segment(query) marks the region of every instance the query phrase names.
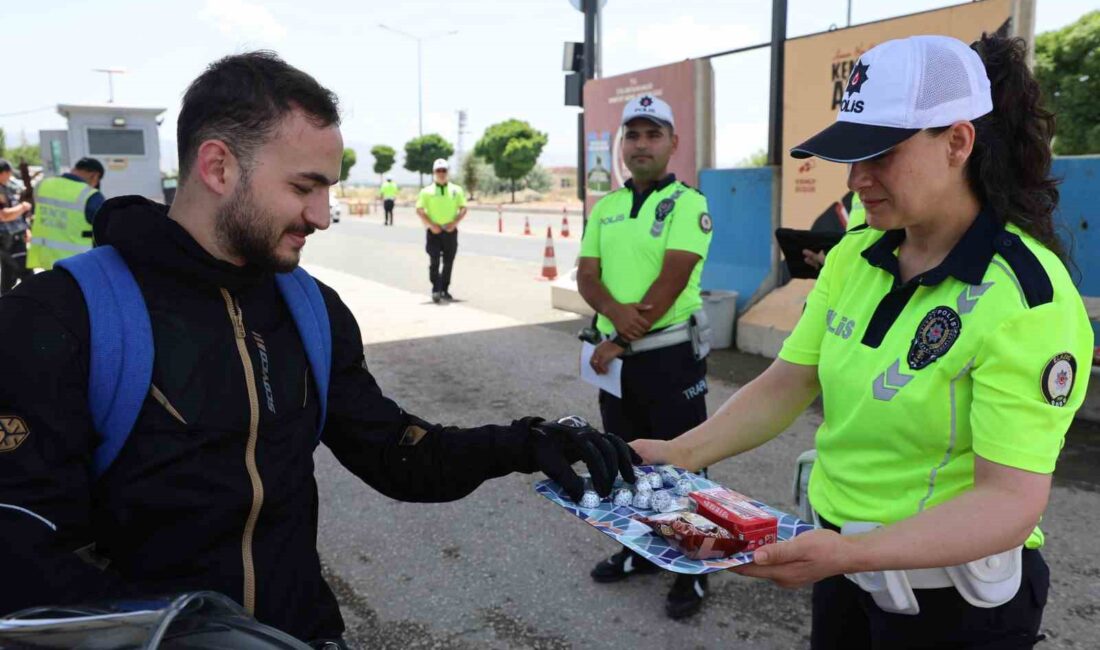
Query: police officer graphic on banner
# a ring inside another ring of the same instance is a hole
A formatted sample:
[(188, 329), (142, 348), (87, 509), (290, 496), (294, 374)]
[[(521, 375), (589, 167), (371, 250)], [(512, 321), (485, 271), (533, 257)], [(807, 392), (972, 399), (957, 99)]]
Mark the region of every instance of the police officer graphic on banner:
[[(621, 398), (601, 389), (599, 400), (604, 428), (628, 440), (639, 438), (672, 438), (706, 421), (706, 357), (710, 342), (698, 286), (714, 228), (704, 195), (668, 174), (668, 165), (677, 148), (673, 112), (667, 103), (651, 95), (642, 95), (627, 104), (622, 115), (622, 155), (632, 177), (622, 188), (603, 197), (591, 211), (582, 243), (577, 284), (584, 299), (598, 313), (591, 364), (596, 373), (605, 374), (612, 359), (621, 358)], [(699, 610), (707, 584), (705, 576), (678, 575), (666, 602), (666, 613), (675, 619), (690, 616)], [(598, 582), (612, 582), (658, 569), (626, 548), (598, 564), (590, 574)]]

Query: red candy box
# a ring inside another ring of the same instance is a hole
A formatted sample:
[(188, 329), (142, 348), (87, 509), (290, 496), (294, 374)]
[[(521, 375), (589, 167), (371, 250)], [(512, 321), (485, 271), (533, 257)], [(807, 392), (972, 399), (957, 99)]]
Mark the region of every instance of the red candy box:
[(777, 542), (777, 518), (753, 504), (749, 498), (737, 492), (721, 487), (714, 487), (693, 492), (688, 495), (697, 505), (697, 512), (730, 532), (744, 546), (737, 551), (752, 551), (761, 546)]

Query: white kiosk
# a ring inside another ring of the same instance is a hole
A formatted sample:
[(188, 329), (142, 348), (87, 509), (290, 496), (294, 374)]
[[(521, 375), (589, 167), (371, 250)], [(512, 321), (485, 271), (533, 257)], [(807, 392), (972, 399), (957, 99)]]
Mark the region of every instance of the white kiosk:
[(58, 113), (68, 120), (68, 130), (40, 130), (40, 150), (45, 176), (55, 176), (64, 173), (82, 157), (92, 157), (102, 162), (107, 172), (99, 188), (107, 198), (132, 194), (141, 195), (156, 201), (164, 202), (160, 166), (159, 133), (159, 117), (166, 109), (126, 107), (112, 104), (94, 105), (58, 105)]

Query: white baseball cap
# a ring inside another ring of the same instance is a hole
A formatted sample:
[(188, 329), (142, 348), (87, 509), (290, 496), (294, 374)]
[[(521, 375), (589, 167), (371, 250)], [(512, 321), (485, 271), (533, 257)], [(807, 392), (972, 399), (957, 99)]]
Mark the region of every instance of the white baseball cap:
[(449, 170), (449, 165), (446, 159), (439, 158), (435, 160), (432, 167), (433, 171), (444, 170)]
[(791, 150), (793, 158), (818, 157), (830, 161), (851, 163), (869, 159), (886, 152), (923, 129), (948, 126), (956, 122), (974, 120), (993, 110), (990, 82), (981, 58), (974, 50), (958, 39), (936, 35), (923, 35), (884, 42), (863, 54), (852, 69), (835, 123)]
[(626, 104), (622, 113), (621, 126), (636, 118), (644, 118), (654, 122), (661, 126), (674, 126), (674, 120), (672, 110), (668, 103), (650, 94), (645, 94), (635, 98)]

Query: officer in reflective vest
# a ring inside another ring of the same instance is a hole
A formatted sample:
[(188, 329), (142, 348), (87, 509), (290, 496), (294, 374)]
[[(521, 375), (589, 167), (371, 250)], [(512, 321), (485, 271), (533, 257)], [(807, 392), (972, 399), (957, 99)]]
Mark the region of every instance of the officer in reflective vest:
[(103, 165), (95, 158), (81, 158), (70, 172), (58, 177), (46, 178), (37, 187), (31, 244), (27, 257), (27, 268), (52, 269), (55, 262), (91, 249), (92, 245), (92, 223), (95, 213), (104, 202), (103, 196), (97, 189), (105, 173)]

